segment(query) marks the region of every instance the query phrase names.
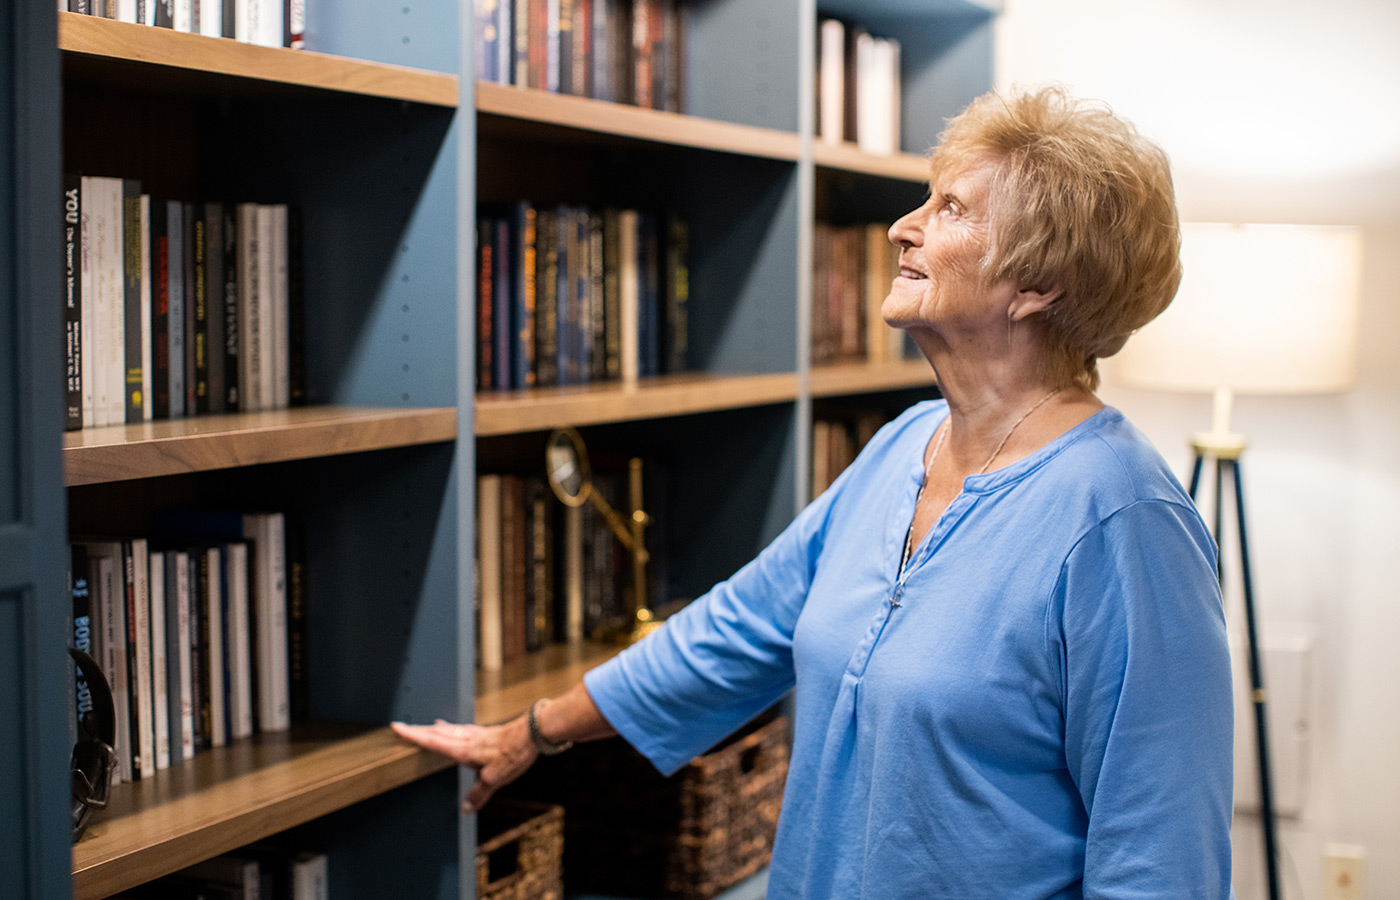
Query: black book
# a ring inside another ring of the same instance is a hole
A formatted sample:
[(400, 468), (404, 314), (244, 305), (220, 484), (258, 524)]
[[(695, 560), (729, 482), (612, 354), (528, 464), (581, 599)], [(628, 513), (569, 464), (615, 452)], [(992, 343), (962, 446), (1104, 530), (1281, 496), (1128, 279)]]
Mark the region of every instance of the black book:
[(67, 173), (64, 177), (64, 202), (63, 225), (64, 245), (65, 401), (64, 430), (80, 430), (82, 426), (82, 368), (81, 263), (82, 241), (81, 216), (81, 176), (75, 173)]
[(148, 236), (152, 297), (152, 375), (153, 419), (168, 419), (171, 415), (170, 392), (170, 354), (167, 207), (165, 201), (154, 201), (150, 204)]
[(201, 203), (190, 206), (191, 233), (190, 250), (193, 311), (192, 344), (193, 354), (193, 393), (191, 399), (195, 413), (208, 413), (210, 409), (210, 313), (207, 256), (207, 207)]
[(304, 282), (304, 224), (301, 208), (289, 205), (287, 212), (288, 233), (287, 238), (288, 355), (289, 403), (292, 407), (310, 402), (305, 355), (306, 335)]
[(197, 349), (196, 332), (197, 298), (195, 294), (195, 228), (196, 204), (187, 202), (183, 204), (183, 243), (184, 263), (183, 267), (185, 307), (184, 325), (185, 341), (184, 369), (185, 375), (185, 415), (193, 415), (198, 412), (197, 399), (197, 370), (196, 357)]
[[(224, 387), (225, 391), (224, 408), (229, 412), (239, 411), (241, 403), (240, 358), (241, 351), (238, 294), (238, 237), (236, 211), (232, 204), (221, 204), (222, 214), (221, 238), (222, 242), (222, 286)], [(225, 3), (226, 10), (233, 5)]]
[(207, 336), (205, 351), (207, 378), (206, 404), (201, 409), (214, 414), (227, 411), (226, 365), (225, 361), (226, 321), (224, 305), (223, 210), (221, 202), (204, 203), (201, 221), (204, 229), (202, 274)]
[(142, 277), (144, 240), (142, 227), (140, 182), (133, 179), (124, 179), (122, 183), (122, 260), (124, 315), (124, 358), (123, 362), (125, 422), (138, 423), (144, 420), (144, 359), (142, 335), (143, 305)]
[[(78, 543), (70, 546), (71, 557), (70, 588), (72, 607), (72, 645), (75, 649), (94, 656), (93, 637), (92, 604), (86, 548)], [(86, 674), (75, 665), (74, 670), (75, 681), (74, 685), (77, 721), (81, 722), (85, 716), (93, 713), (93, 702)]]

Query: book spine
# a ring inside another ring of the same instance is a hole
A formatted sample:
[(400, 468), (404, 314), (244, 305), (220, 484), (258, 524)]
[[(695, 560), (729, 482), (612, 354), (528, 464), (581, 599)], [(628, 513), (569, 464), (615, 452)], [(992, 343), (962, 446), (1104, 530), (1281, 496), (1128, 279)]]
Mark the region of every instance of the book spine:
[(190, 612), (191, 705), (192, 713), (191, 730), (194, 752), (204, 750), (212, 745), (212, 720), (209, 693), (210, 686), (207, 602), (208, 580), (208, 558), (202, 547), (187, 552), (187, 594)]
[(64, 325), (65, 373), (64, 430), (77, 430), (83, 428), (82, 385), (82, 353), (81, 256), (82, 252), (81, 203), (81, 177), (68, 172), (64, 177), (63, 227), (64, 241)]
[(192, 346), (193, 366), (193, 390), (194, 412), (205, 415), (211, 411), (210, 318), (207, 246), (208, 235), (207, 208), (201, 203), (188, 208), (192, 213), (192, 221), (190, 253), (192, 262), (193, 310)]
[(476, 386), (478, 390), (491, 390), (494, 386), (494, 347), (493, 320), (495, 271), (492, 236), (494, 232), (494, 226), (490, 218), (482, 217), (477, 222), (476, 235), (478, 270), (477, 303), (478, 320), (477, 325), (477, 373)]
[(150, 210), (150, 266), (152, 281), (152, 393), (154, 419), (169, 419), (171, 410), (170, 385), (170, 371), (169, 294), (167, 204), (159, 200), (152, 202)]
[(227, 412), (227, 393), (225, 364), (226, 320), (224, 305), (223, 234), (223, 205), (218, 202), (207, 202), (202, 207), (203, 240), (200, 245), (203, 256), (203, 272), (201, 277), (205, 306), (206, 330), (205, 357), (207, 377), (206, 410), (211, 413)]
[(122, 424), (126, 419), (125, 324), (124, 225), (123, 180), (115, 178), (99, 178), (100, 192), (97, 261), (98, 279), (97, 333), (95, 415), (97, 425)]
[(479, 597), (479, 664), (484, 671), (497, 671), (503, 666), (503, 608), (501, 475), (487, 473), (477, 477), (477, 549)]
[(144, 416), (144, 397), (142, 393), (144, 374), (142, 350), (142, 281), (141, 277), (143, 248), (141, 225), (141, 191), (139, 181), (125, 178), (122, 182), (122, 225), (123, 346), (124, 422), (129, 423), (140, 423)]
[(513, 287), (510, 315), (514, 334), (509, 346), (509, 356), (511, 364), (511, 386), (519, 389), (536, 385), (535, 322), (535, 310), (539, 301), (535, 281), (532, 277), (538, 253), (537, 211), (526, 202), (516, 204), (514, 219), (516, 225), (511, 246), (514, 252), (512, 257)]
[(288, 685), (290, 716), (293, 722), (305, 721), (309, 716), (309, 686), (307, 617), (308, 609), (307, 578), (304, 536), (301, 528), (294, 523), (285, 523), (284, 537), (286, 544), (287, 575)]
[(256, 513), (245, 516), (244, 536), (251, 541), (253, 584), (250, 592), (255, 610), (256, 678), (258, 701), (257, 719), (259, 731), (281, 731), (289, 727), (291, 722), (287, 654), (288, 642), (287, 617), (285, 519), (282, 513)]
[(608, 380), (618, 380), (622, 378), (622, 343), (621, 330), (622, 324), (621, 301), (621, 212), (610, 208), (603, 211), (603, 289), (605, 372)]
[(128, 708), (130, 743), (128, 745), (133, 781), (152, 774), (144, 765), (147, 751), (146, 730), (149, 726), (149, 647), (139, 637), (148, 630), (148, 611), (141, 612), (142, 603), (138, 596), (136, 568), (132, 542), (123, 542), (120, 561), (123, 583), (120, 587), (125, 604), (125, 629)]
[(595, 212), (588, 215), (587, 228), (588, 259), (587, 290), (591, 345), (589, 349), (590, 363), (590, 380), (598, 383), (607, 379), (606, 318), (606, 299), (604, 285), (604, 220), (601, 214)]
[(689, 253), (689, 230), (686, 221), (671, 214), (667, 220), (665, 280), (665, 317), (664, 332), (665, 342), (663, 372), (678, 373), (687, 370), (689, 286), (688, 257)]
[(185, 251), (184, 204), (179, 201), (167, 201), (167, 236), (166, 247), (167, 303), (169, 414), (172, 419), (187, 415), (186, 405), (185, 366), (187, 332), (185, 327), (186, 315), (185, 310), (186, 302), (184, 269)]
[(186, 201), (182, 206), (183, 235), (182, 239), (183, 261), (182, 272), (184, 280), (184, 359), (185, 415), (190, 416), (198, 413), (196, 375), (196, 338), (197, 334), (195, 284), (195, 204)]
[(151, 551), (148, 556), (149, 618), (150, 671), (153, 724), (153, 761), (156, 772), (167, 768), (171, 765), (171, 737), (169, 713), (169, 686), (168, 631), (174, 629), (166, 619), (167, 611), (164, 555), (163, 551)]
[(511, 353), (514, 342), (514, 328), (512, 322), (513, 296), (524, 289), (517, 273), (520, 266), (512, 259), (512, 226), (509, 220), (503, 217), (494, 220), (493, 247), (493, 256), (496, 269), (492, 293), (495, 347), (493, 356), (494, 366), (493, 380), (496, 387), (504, 389), (512, 387), (512, 377), (514, 366), (511, 359)]
[(241, 337), (239, 308), (239, 263), (238, 254), (239, 236), (237, 214), (232, 206), (224, 204), (222, 208), (223, 223), (221, 227), (222, 249), (222, 307), (224, 319), (223, 333), (224, 337), (223, 356), (226, 412), (235, 412), (240, 409), (241, 387)]
[(151, 265), (151, 218), (152, 202), (149, 194), (141, 194), (139, 201), (139, 210), (141, 249), (138, 262), (140, 274), (140, 354), (142, 369), (141, 392), (142, 398), (141, 421), (151, 421), (154, 417), (154, 343), (153, 320), (154, 316), (153, 279)]
[(563, 375), (558, 343), (559, 329), (557, 298), (557, 276), (558, 252), (556, 232), (559, 226), (559, 210), (540, 210), (536, 216), (534, 265), (530, 279), (536, 299), (535, 308), (535, 363), (536, 385), (549, 386), (560, 384)]
[[(70, 548), (70, 589), (72, 608), (72, 647), (96, 658), (96, 650), (94, 646), (93, 607), (86, 550), (81, 544), (72, 544)], [(79, 723), (93, 713), (93, 701), (87, 675), (75, 665), (74, 672), (75, 711)]]
[(286, 247), (285, 278), (287, 305), (286, 315), (287, 399), (290, 406), (304, 405), (309, 402), (310, 390), (307, 380), (306, 355), (306, 331), (304, 277), (304, 224), (300, 207), (290, 205), (286, 210)]
[(255, 412), (264, 409), (261, 387), (262, 349), (261, 334), (261, 284), (258, 274), (260, 269), (258, 215), (256, 203), (240, 203), (237, 208), (238, 250), (238, 291), (240, 398), (240, 411)]
[(83, 427), (95, 425), (95, 343), (97, 295), (96, 276), (96, 258), (97, 217), (95, 211), (97, 201), (95, 182), (91, 177), (83, 176), (79, 180), (79, 249), (78, 274), (80, 330), (78, 336), (79, 387), (81, 391), (81, 418)]
[(290, 404), (291, 389), (289, 348), (290, 312), (288, 289), (288, 208), (286, 204), (274, 204), (264, 208), (268, 219), (268, 295), (270, 299), (268, 320), (269, 382), (272, 409), (286, 409)]
[(225, 601), (225, 654), (227, 659), (229, 740), (237, 740), (251, 736), (254, 731), (252, 618), (251, 607), (253, 587), (250, 583), (249, 545), (243, 542), (233, 542), (224, 545), (223, 570), (226, 584)]

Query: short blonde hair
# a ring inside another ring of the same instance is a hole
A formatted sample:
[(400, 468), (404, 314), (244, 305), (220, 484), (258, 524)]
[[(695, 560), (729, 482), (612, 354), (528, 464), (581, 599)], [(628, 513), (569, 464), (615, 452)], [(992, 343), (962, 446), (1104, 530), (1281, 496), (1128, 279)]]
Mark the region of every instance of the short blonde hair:
[(1169, 165), (1165, 153), (1104, 105), (1076, 100), (1059, 86), (1008, 96), (990, 93), (978, 98), (949, 123), (930, 159), (934, 181), (988, 160), (997, 168), (990, 194), (991, 244), (982, 273), (989, 283), (1010, 280), (1020, 287), (1064, 292), (1042, 315), (1048, 342), (1043, 375), (1059, 387), (1079, 383), (1092, 390), (1098, 386), (1097, 360), (1118, 352), (1130, 334), (1160, 314), (1174, 297), (1181, 277), (1179, 226)]

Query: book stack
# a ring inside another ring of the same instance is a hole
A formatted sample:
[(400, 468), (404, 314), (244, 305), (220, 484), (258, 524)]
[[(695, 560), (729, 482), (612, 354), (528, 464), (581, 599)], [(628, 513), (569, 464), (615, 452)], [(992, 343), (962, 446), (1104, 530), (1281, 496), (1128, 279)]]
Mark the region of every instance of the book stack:
[[(604, 639), (630, 623), (633, 599), (631, 555), (592, 503), (567, 508), (556, 500), (543, 476), (488, 472), (477, 476), (477, 662), (484, 670), (496, 670), (556, 642), (565, 643), (585, 638)], [(645, 463), (643, 476), (650, 520), (647, 533), (648, 584), (651, 600), (666, 593), (666, 555), (663, 550), (664, 494), (663, 470), (653, 463)], [(626, 511), (627, 477), (621, 468), (605, 468), (593, 472), (594, 487), (614, 509)]]
[(678, 113), (682, 108), (681, 69), (683, 20), (681, 0), (476, 0), (476, 76), (478, 80), (539, 89)]
[(673, 216), (629, 209), (592, 210), (578, 206), (536, 207), (522, 201), (508, 209), (485, 213), (478, 218), (478, 389), (485, 390), (584, 384), (607, 381), (635, 383), (637, 379), (686, 370), (689, 288), (687, 223)]
[(262, 46), (303, 48), (305, 32), (305, 0), (59, 0), (58, 10), (214, 37), (222, 37)]
[(864, 152), (879, 155), (891, 155), (900, 149), (901, 117), (900, 43), (895, 39), (875, 37), (862, 27), (827, 17), (819, 23), (817, 129), (818, 138), (829, 145), (852, 141)]
[(889, 242), (887, 225), (883, 223), (840, 227), (818, 221), (814, 229), (814, 258), (812, 325), (812, 365), (829, 365), (844, 362), (886, 363), (905, 358), (905, 333), (886, 325), (880, 311), (898, 269), (899, 247)]
[(847, 468), (864, 446), (889, 419), (887, 415), (878, 411), (862, 411), (845, 414), (822, 414), (814, 417), (812, 447), (812, 497), (816, 499)]
[[(283, 513), (181, 512), (158, 516), (159, 537), (75, 539), (71, 545), (73, 643), (96, 659), (112, 689), (116, 718), (117, 781), (139, 781), (205, 750), (259, 733), (282, 731), (305, 712), (306, 679), (304, 578), (296, 540), (289, 554)], [(75, 692), (79, 715), (90, 702), (89, 691), (80, 678)]]
[(304, 399), (305, 383), (301, 351), (302, 313), (299, 215), (285, 204), (193, 202), (152, 198), (136, 180), (73, 174), (64, 179), (65, 429), (178, 418), (204, 413), (281, 409)]

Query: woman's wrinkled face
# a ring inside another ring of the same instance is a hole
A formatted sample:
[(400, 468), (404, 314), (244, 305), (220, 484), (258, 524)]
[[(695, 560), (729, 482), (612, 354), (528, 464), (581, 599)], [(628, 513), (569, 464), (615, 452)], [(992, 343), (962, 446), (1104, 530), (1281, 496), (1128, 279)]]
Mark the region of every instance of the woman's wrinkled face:
[(1001, 291), (985, 283), (980, 270), (990, 248), (991, 229), (989, 199), (996, 167), (988, 161), (945, 174), (931, 183), (931, 196), (926, 203), (897, 220), (888, 232), (891, 242), (902, 248), (899, 259), (899, 272), (882, 307), (882, 316), (891, 326), (903, 328), (969, 328), (994, 320), (1003, 328), (1007, 307), (995, 308)]

